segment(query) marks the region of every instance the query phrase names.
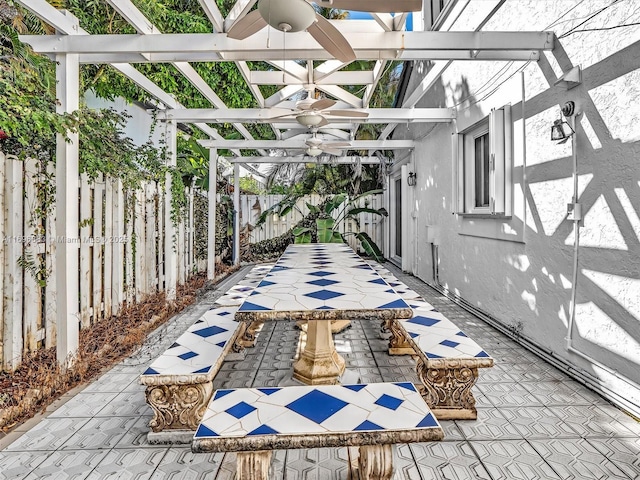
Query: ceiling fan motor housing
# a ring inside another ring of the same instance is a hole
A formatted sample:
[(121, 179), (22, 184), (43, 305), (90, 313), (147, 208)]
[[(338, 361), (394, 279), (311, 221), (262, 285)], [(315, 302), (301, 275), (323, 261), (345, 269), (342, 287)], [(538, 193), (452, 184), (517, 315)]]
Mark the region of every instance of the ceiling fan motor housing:
[(304, 0), (259, 0), (258, 9), (261, 15), (270, 26), (279, 30), (289, 32), (297, 32), (306, 30), (315, 20), (316, 16), (316, 12), (312, 6)]

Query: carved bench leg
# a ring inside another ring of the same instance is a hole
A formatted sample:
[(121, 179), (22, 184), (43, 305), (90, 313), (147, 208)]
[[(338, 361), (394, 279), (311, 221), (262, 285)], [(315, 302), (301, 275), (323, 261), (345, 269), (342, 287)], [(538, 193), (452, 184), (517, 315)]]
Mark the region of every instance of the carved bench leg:
[(393, 454), (392, 445), (387, 444), (383, 445), (375, 445), (359, 446), (359, 453), (358, 467), (360, 480), (391, 480), (393, 472)]
[(272, 450), (260, 450), (262, 451), (248, 452), (237, 452), (237, 466), (236, 479), (241, 480), (268, 480), (270, 464), (272, 455)]
[(148, 386), (145, 393), (147, 402), (153, 410), (154, 415), (149, 424), (152, 431), (157, 432), (172, 430), (190, 430), (195, 432), (209, 403), (213, 390), (213, 382), (184, 385), (166, 385)]
[(244, 331), (239, 334), (236, 343), (240, 345), (245, 348), (254, 347), (257, 339), (257, 332), (262, 326), (264, 322), (260, 321), (253, 321), (252, 323), (245, 327)]
[(389, 355), (414, 355), (415, 352), (410, 343), (407, 341), (404, 330), (396, 320), (391, 320), (387, 325), (391, 333), (391, 336), (389, 340), (389, 349), (388, 351)]
[(475, 407), (475, 399), (471, 390), (478, 378), (478, 368), (461, 367), (439, 368), (427, 368), (420, 357), (417, 363), (417, 373), (423, 385), (419, 387), (419, 391), (431, 410), (438, 420), (445, 420), (456, 419), (461, 420), (468, 419), (472, 420), (477, 418), (477, 411)]

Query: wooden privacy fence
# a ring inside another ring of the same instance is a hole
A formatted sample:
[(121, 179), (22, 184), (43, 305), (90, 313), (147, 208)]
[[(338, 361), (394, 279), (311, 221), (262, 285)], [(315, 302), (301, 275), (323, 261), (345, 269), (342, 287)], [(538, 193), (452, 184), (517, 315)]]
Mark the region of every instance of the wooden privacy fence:
[[(83, 174), (78, 194), (79, 220), (79, 297), (79, 328), (86, 328), (95, 322), (118, 314), (124, 304), (139, 301), (149, 294), (165, 290), (164, 259), (164, 240), (165, 198), (161, 187), (156, 183), (148, 182), (135, 191), (124, 191), (121, 181), (101, 177), (92, 182)], [(56, 245), (68, 240), (55, 235), (55, 192), (42, 183), (46, 172), (41, 172), (39, 162), (30, 158), (24, 161), (0, 153), (0, 291), (0, 354), (3, 369), (14, 370), (26, 352), (56, 346), (56, 276), (55, 255)], [(193, 191), (187, 188), (188, 208), (187, 218), (177, 226), (174, 250), (177, 255), (177, 282), (182, 285), (196, 269), (194, 254), (194, 238)], [(47, 203), (53, 207), (44, 214), (40, 212)]]
[[(285, 233), (294, 226), (310, 212), (306, 204), (319, 205), (323, 199), (320, 195), (314, 194), (300, 198), (296, 203), (296, 207), (284, 216), (269, 215), (265, 223), (250, 232), (250, 243), (256, 243), (263, 240), (274, 238)], [(353, 219), (342, 220), (338, 226), (339, 233), (346, 234), (345, 238), (350, 246), (357, 251), (361, 250), (357, 239), (348, 233), (366, 232), (377, 245), (382, 249), (383, 243), (383, 217), (369, 213), (360, 213), (358, 217), (359, 227)], [(240, 195), (240, 223), (241, 227), (247, 224), (255, 225), (262, 212), (284, 199), (285, 195)], [(350, 206), (355, 207), (368, 207), (374, 209), (383, 208), (383, 197), (381, 193), (360, 199)], [(344, 203), (342, 207), (333, 212), (332, 216), (337, 219), (343, 217), (342, 210), (346, 205)]]

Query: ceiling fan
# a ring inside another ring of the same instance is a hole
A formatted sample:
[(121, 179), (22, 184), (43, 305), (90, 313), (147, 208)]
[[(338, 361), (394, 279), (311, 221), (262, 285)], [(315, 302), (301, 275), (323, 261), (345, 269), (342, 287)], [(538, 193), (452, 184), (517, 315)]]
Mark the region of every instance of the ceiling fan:
[(349, 117), (354, 117), (365, 118), (369, 116), (368, 113), (352, 109), (341, 109), (327, 110), (336, 104), (336, 101), (324, 98), (318, 100), (308, 97), (308, 98), (297, 102), (295, 109), (289, 109), (275, 108), (271, 109), (273, 116), (269, 117), (269, 121), (279, 118), (294, 116), (299, 123), (308, 127), (321, 127), (326, 125), (330, 122), (324, 117), (328, 116)]
[[(249, 37), (268, 25), (283, 32), (297, 32), (306, 30), (323, 48), (337, 59), (344, 62), (349, 62), (356, 59), (355, 53), (344, 36), (326, 19), (317, 13), (311, 4), (305, 0), (258, 0), (258, 9), (250, 12), (235, 23), (227, 33), (230, 38), (241, 40)], [(379, 13), (392, 11), (399, 12), (416, 11), (422, 9), (422, 0), (395, 0), (391, 2), (387, 0), (312, 0), (319, 6), (345, 10), (353, 10)], [(393, 7), (388, 6), (392, 3)]]
[(323, 153), (326, 153), (331, 155), (340, 156), (345, 148), (351, 146), (351, 144), (347, 142), (323, 142), (323, 140), (317, 137), (317, 129), (313, 128), (311, 137), (305, 140), (305, 144), (309, 147), (304, 151), (307, 155), (315, 157)]

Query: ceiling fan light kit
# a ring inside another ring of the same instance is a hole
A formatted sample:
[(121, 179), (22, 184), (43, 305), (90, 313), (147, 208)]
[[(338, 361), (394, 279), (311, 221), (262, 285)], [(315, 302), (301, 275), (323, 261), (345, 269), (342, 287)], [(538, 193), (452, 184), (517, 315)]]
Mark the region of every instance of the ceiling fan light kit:
[(304, 1), (278, 0), (261, 0), (258, 4), (258, 10), (265, 21), (274, 28), (286, 32), (298, 32), (303, 31), (313, 24), (316, 18), (316, 13), (312, 5)]
[(315, 127), (320, 125), (325, 120), (323, 116), (312, 112), (306, 112), (296, 116), (296, 120), (301, 124), (308, 127)]

